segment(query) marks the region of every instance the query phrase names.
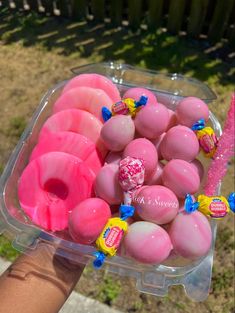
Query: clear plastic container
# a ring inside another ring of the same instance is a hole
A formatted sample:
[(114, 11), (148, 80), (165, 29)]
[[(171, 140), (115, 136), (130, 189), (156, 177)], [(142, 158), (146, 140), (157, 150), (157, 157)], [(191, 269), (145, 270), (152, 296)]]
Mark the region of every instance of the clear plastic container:
[[(17, 194), (17, 183), (20, 176), (27, 163), (32, 150), (36, 143), (41, 126), (51, 113), (53, 105), (67, 81), (62, 81), (45, 94), (33, 116), (31, 121), (21, 137), (9, 160), (0, 180), (0, 233), (4, 233), (13, 240), (13, 246), (18, 250), (27, 253), (30, 249), (34, 249), (41, 240), (56, 245), (57, 253), (75, 262), (87, 263), (92, 261), (95, 248), (91, 246), (74, 243), (66, 233), (54, 233), (46, 231), (33, 224), (20, 207)], [(183, 285), (188, 296), (197, 301), (203, 301), (207, 296), (210, 288), (214, 247), (216, 235), (216, 223), (211, 221), (213, 236), (213, 241), (209, 254), (197, 261), (178, 260), (176, 265), (174, 260), (157, 266), (149, 265), (144, 265), (124, 257), (118, 256), (107, 258), (105, 265), (109, 271), (122, 275), (134, 277), (137, 282), (136, 286), (139, 291), (159, 296), (165, 296), (168, 292), (168, 287), (172, 285)], [(176, 74), (166, 75), (152, 71), (139, 69), (128, 65), (110, 62), (86, 65), (72, 70), (74, 74), (89, 73), (95, 73), (102, 74), (108, 77), (115, 83), (122, 94), (129, 88), (135, 86), (144, 86), (156, 94), (159, 102), (174, 110), (179, 100), (187, 96), (198, 96), (208, 103), (216, 99), (215, 94), (204, 84), (199, 81)], [(221, 135), (221, 127), (215, 116), (210, 111), (210, 121), (217, 135)]]

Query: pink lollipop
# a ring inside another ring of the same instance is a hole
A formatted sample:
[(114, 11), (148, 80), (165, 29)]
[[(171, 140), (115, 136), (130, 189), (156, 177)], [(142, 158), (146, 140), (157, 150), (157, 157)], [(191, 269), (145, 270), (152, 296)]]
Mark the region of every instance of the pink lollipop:
[(63, 90), (63, 94), (64, 93), (74, 88), (85, 86), (88, 87), (102, 90), (111, 98), (113, 103), (114, 103), (120, 100), (120, 94), (116, 86), (107, 77), (97, 74), (81, 74), (71, 79), (65, 86)]
[(195, 97), (187, 97), (180, 101), (176, 109), (176, 113), (178, 121), (178, 123), (186, 126), (191, 128), (198, 120), (203, 119), (207, 122), (209, 118), (209, 111), (208, 107), (206, 103), (200, 99)]
[(41, 139), (34, 149), (30, 157), (30, 161), (31, 161), (40, 156), (46, 153), (56, 151), (65, 152), (75, 156), (79, 158), (84, 161), (91, 170), (96, 174), (97, 174), (101, 167), (103, 163), (102, 158), (97, 151), (94, 143), (89, 139), (79, 134), (70, 132), (57, 132), (55, 133), (51, 133)]
[(111, 213), (109, 205), (101, 199), (95, 198), (89, 198), (79, 203), (75, 208), (74, 208), (69, 217), (69, 231), (72, 238), (76, 241), (80, 243), (89, 244), (95, 241), (98, 237), (102, 231), (109, 218), (111, 217)]
[(164, 224), (168, 223), (174, 219), (178, 211), (179, 207), (179, 203), (177, 198), (173, 192), (169, 189), (163, 186), (156, 185), (152, 186), (148, 186), (145, 188), (139, 190), (135, 195), (132, 202), (137, 211), (138, 215), (144, 220), (158, 224)]
[(51, 152), (41, 156), (30, 162), (24, 170), (19, 180), (18, 191), (19, 200), (21, 207), (24, 211), (32, 220), (36, 224), (45, 229), (55, 231), (65, 229), (68, 225), (68, 214), (78, 203), (91, 196), (94, 178), (86, 164), (76, 157), (62, 152)]
[(126, 147), (123, 153), (124, 158), (128, 156), (139, 159), (143, 160), (144, 164), (145, 172), (145, 177), (146, 179), (152, 175), (157, 166), (158, 158), (157, 152), (154, 146), (149, 140), (143, 138), (139, 138), (130, 142)]
[(107, 202), (111, 205), (115, 204), (119, 204), (122, 202), (123, 198), (123, 194), (120, 184), (119, 186), (118, 176), (119, 166), (116, 164), (108, 164), (101, 168), (101, 169), (98, 174), (95, 181), (95, 191), (97, 196), (101, 198)]
[(135, 126), (137, 130), (142, 136), (147, 138), (150, 139), (154, 139), (158, 137), (163, 133), (165, 132), (169, 123), (169, 116), (168, 109), (160, 103), (156, 104), (157, 103), (151, 104), (152, 103), (148, 104), (139, 111), (135, 118)]
[(177, 125), (178, 123), (177, 116), (175, 112), (169, 109), (168, 110), (169, 116), (169, 120), (168, 125), (166, 129), (167, 132), (170, 128), (171, 128)]
[(67, 91), (60, 96), (55, 103), (53, 109), (53, 114), (63, 110), (72, 109), (79, 109), (84, 110), (89, 112), (95, 116), (103, 123), (103, 120), (101, 112), (103, 106), (105, 106), (110, 110), (113, 102), (103, 90), (86, 87), (78, 87)]
[(42, 127), (40, 133), (39, 137), (40, 141), (43, 137), (47, 137), (51, 133), (62, 131), (68, 131), (80, 134), (88, 138), (95, 143), (103, 158), (107, 154), (107, 150), (104, 145), (100, 138), (100, 132), (103, 124), (94, 116), (88, 112), (81, 110), (72, 109), (70, 110), (65, 110), (57, 113), (48, 118)]
[(145, 96), (148, 97), (148, 104), (152, 104), (157, 103), (157, 100), (155, 96), (152, 92), (147, 89), (143, 88), (135, 87), (136, 88), (131, 88), (127, 90), (124, 94), (122, 98), (124, 99), (127, 98), (131, 98), (137, 101), (139, 100), (141, 96)]
[(191, 161), (196, 157), (199, 152), (199, 145), (198, 140), (194, 132), (190, 128), (183, 126), (178, 125), (172, 128), (167, 132), (162, 141), (160, 147), (161, 153), (164, 159), (168, 160), (175, 159), (181, 159), (187, 161)]
[(158, 155), (158, 160), (162, 160), (163, 158), (161, 152), (161, 143), (163, 139), (166, 134), (165, 132), (157, 138), (153, 140), (150, 141), (154, 144), (154, 145), (156, 148)]
[(121, 186), (124, 191), (124, 203), (130, 205), (131, 203), (132, 197), (132, 193), (137, 189), (141, 187), (144, 181), (144, 177), (145, 169), (142, 160), (130, 157), (126, 157), (126, 158), (120, 161), (119, 168), (119, 177), (118, 175), (119, 182)]
[(136, 222), (131, 224), (127, 233), (124, 239), (124, 246), (126, 250), (127, 255), (131, 256), (136, 260), (142, 263), (151, 264), (159, 264), (167, 258), (169, 254), (172, 249), (172, 245), (169, 236), (165, 230), (159, 226), (155, 224), (148, 222)]
[(125, 148), (127, 144), (133, 140), (135, 132), (135, 128), (134, 123), (131, 117), (132, 116), (122, 115), (116, 115), (118, 116), (114, 116), (107, 121), (106, 121), (101, 130), (101, 135), (100, 133), (101, 138), (105, 145), (108, 150), (115, 151), (121, 151)]
[(183, 212), (178, 214), (172, 223), (169, 230), (169, 234), (175, 251), (185, 258), (196, 259), (201, 257), (207, 254), (210, 248), (212, 239), (212, 234), (210, 225), (206, 217), (201, 213), (196, 211), (190, 214)]
[(165, 166), (163, 170), (162, 177), (163, 184), (174, 192), (179, 198), (183, 198), (185, 197), (187, 193), (192, 194), (196, 193), (198, 190), (200, 186), (200, 179), (198, 174), (193, 166), (189, 163), (183, 160), (175, 159), (170, 161), (165, 165)]

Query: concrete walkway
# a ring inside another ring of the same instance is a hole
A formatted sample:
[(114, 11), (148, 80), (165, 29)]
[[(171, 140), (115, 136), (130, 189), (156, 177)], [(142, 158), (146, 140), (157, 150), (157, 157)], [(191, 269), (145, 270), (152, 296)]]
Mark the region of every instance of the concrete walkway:
[[(99, 302), (90, 298), (88, 298), (76, 292), (72, 292), (72, 293), (62, 308), (59, 313), (120, 313), (122, 312), (112, 309), (106, 305), (102, 304)], [(1, 258), (0, 259), (0, 275), (8, 268), (11, 263)]]

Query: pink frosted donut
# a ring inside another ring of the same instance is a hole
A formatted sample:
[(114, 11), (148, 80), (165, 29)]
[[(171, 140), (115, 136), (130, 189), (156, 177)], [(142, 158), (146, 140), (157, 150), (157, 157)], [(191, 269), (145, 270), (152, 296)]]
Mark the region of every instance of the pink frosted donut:
[(127, 255), (133, 258), (139, 262), (149, 264), (158, 264), (165, 260), (168, 256), (172, 248), (172, 244), (168, 234), (164, 229), (157, 225), (149, 222), (140, 221), (135, 223), (131, 224), (126, 235), (124, 239), (124, 245)]
[(173, 192), (169, 189), (163, 186), (157, 185), (153, 185), (140, 190), (139, 192), (135, 193), (135, 195), (132, 202), (137, 211), (138, 215), (144, 220), (158, 224), (164, 224), (168, 223), (174, 219), (178, 211), (179, 207), (179, 203), (177, 198)]
[(65, 86), (63, 90), (63, 94), (71, 89), (84, 86), (97, 89), (101, 89), (102, 90), (112, 99), (113, 103), (115, 103), (121, 100), (119, 91), (118, 90), (116, 86), (111, 80), (104, 76), (97, 74), (92, 74), (81, 74), (71, 79)]
[(167, 108), (161, 104), (160, 103), (154, 104), (156, 103), (152, 104), (148, 104), (139, 111), (136, 116), (134, 122), (135, 122), (135, 126), (139, 134), (149, 139), (154, 139), (158, 137), (163, 133), (165, 132), (169, 122), (169, 113)]
[(163, 170), (164, 166), (163, 164), (159, 162), (156, 169), (146, 182), (147, 185), (161, 185), (162, 183), (161, 175), (162, 175)]
[(178, 123), (177, 116), (175, 112), (169, 109), (168, 110), (169, 116), (169, 120), (168, 125), (166, 129), (167, 132), (170, 128), (171, 128), (177, 125)]
[(142, 95), (143, 97), (143, 95), (148, 97), (148, 104), (152, 104), (157, 103), (157, 101), (156, 97), (152, 92), (147, 89), (138, 87), (133, 87), (135, 88), (131, 88), (126, 91), (123, 96), (123, 99), (127, 98), (131, 98), (137, 101), (139, 100)]
[(185, 212), (179, 213), (171, 224), (169, 231), (169, 235), (171, 239), (174, 249), (177, 253), (186, 258), (192, 259), (196, 259), (201, 257), (207, 254), (210, 248), (212, 239), (212, 234), (210, 225), (206, 217), (201, 213), (197, 211), (190, 214)]
[(18, 187), (18, 194), (21, 207), (24, 211), (32, 220), (36, 224), (47, 230), (57, 231), (65, 229), (68, 225), (68, 214), (78, 203), (91, 196), (94, 179), (94, 175), (90, 171), (86, 164), (76, 157), (62, 152), (51, 152), (41, 156), (30, 162), (24, 170), (19, 180)]
[(119, 183), (118, 178), (119, 166), (116, 164), (108, 164), (103, 167), (102, 167), (97, 176), (95, 182), (95, 191), (97, 196), (101, 198), (107, 202), (111, 205), (116, 204), (121, 204), (123, 200), (123, 192)]
[(165, 165), (161, 178), (162, 177), (163, 184), (174, 192), (179, 198), (183, 198), (185, 197), (187, 193), (192, 194), (196, 193), (198, 190), (200, 186), (200, 179), (198, 174), (195, 170), (191, 164), (183, 160), (175, 159), (170, 161)]
[(157, 152), (153, 144), (148, 140), (144, 138), (139, 138), (130, 142), (126, 147), (123, 153), (123, 158), (124, 158), (128, 156), (141, 159), (144, 161), (145, 171), (145, 176), (146, 180), (149, 176), (151, 176), (155, 169), (156, 169), (158, 161), (158, 157)]
[(196, 159), (191, 162), (190, 163), (195, 169), (197, 172), (199, 176), (201, 181), (202, 181), (204, 174), (204, 168), (202, 163), (197, 159)]
[(79, 109), (84, 110), (89, 112), (95, 116), (103, 123), (102, 113), (101, 115), (102, 107), (104, 106), (111, 110), (113, 102), (103, 90), (86, 87), (78, 87), (70, 90), (62, 94), (57, 100), (54, 105), (53, 110), (53, 114), (63, 110), (72, 109)]
[(76, 241), (80, 243), (89, 244), (95, 241), (98, 237), (102, 231), (108, 220), (111, 216), (110, 206), (104, 200), (97, 198), (89, 198), (79, 203), (75, 208), (74, 208), (69, 217), (69, 232), (72, 238)]
[(73, 109), (61, 111), (49, 117), (43, 125), (40, 132), (39, 136), (39, 140), (47, 136), (51, 133), (62, 131), (68, 131), (72, 132), (77, 133), (86, 137), (96, 144), (97, 148), (103, 157), (105, 157), (107, 153), (107, 150), (103, 143), (100, 139), (100, 132), (103, 124), (93, 115), (88, 112), (82, 110)]
[(183, 126), (178, 125), (172, 128), (167, 132), (162, 141), (160, 147), (163, 158), (167, 160), (176, 159), (181, 159), (187, 161), (191, 161), (196, 157), (199, 152), (199, 145), (198, 140), (194, 132), (190, 128)]
[(96, 175), (102, 166), (103, 162), (102, 158), (99, 153), (98, 153), (94, 143), (86, 137), (76, 133), (70, 132), (56, 132), (54, 133), (50, 133), (46, 136), (41, 139), (38, 144), (34, 148), (30, 157), (30, 161), (31, 161), (40, 156), (46, 153), (55, 151), (68, 153), (77, 157), (84, 161), (91, 170), (92, 170)]
[(113, 151), (109, 152), (105, 159), (105, 163), (109, 164), (112, 163), (120, 165), (119, 164), (119, 163), (122, 158), (122, 152), (111, 152)]
[(203, 118), (207, 122), (209, 118), (209, 111), (208, 107), (206, 103), (200, 99), (195, 97), (187, 97), (180, 101), (177, 106), (176, 110), (177, 120), (178, 118), (178, 123), (189, 127), (191, 128), (198, 120)]
[(166, 133), (165, 132), (157, 138), (153, 140), (150, 141), (153, 143), (156, 148), (158, 155), (158, 160), (162, 160), (163, 158), (161, 154), (161, 148), (160, 146), (163, 139)]
[(109, 119), (103, 126), (100, 134), (101, 138), (105, 145), (108, 150), (115, 151), (120, 151), (124, 149), (128, 143), (132, 141), (134, 137), (135, 131), (135, 126), (131, 116), (123, 115), (116, 115)]

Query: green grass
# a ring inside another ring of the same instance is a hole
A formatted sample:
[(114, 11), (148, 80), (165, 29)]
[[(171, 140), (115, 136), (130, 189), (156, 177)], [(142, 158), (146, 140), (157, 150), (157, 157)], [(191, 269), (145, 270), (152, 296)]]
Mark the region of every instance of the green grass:
[(107, 276), (105, 275), (103, 280), (99, 289), (99, 292), (97, 298), (100, 301), (109, 305), (117, 298), (121, 290), (121, 286), (118, 280), (116, 280), (111, 277), (107, 275)]
[(27, 124), (25, 117), (19, 116), (15, 117), (13, 117), (10, 121), (10, 125), (8, 130), (8, 134), (11, 136), (18, 138), (20, 137), (25, 128)]
[(9, 261), (14, 261), (17, 257), (19, 254), (19, 252), (13, 248), (9, 240), (2, 235), (0, 235), (0, 256), (8, 260)]

